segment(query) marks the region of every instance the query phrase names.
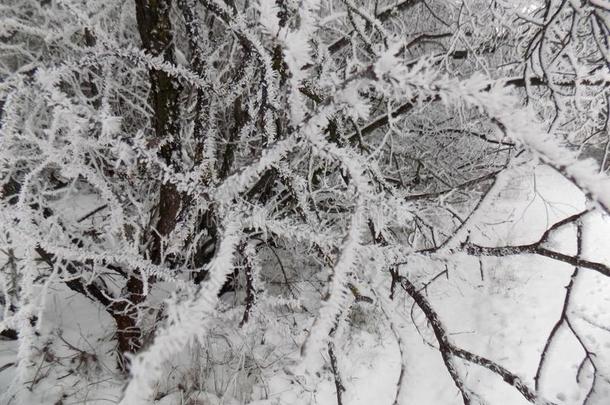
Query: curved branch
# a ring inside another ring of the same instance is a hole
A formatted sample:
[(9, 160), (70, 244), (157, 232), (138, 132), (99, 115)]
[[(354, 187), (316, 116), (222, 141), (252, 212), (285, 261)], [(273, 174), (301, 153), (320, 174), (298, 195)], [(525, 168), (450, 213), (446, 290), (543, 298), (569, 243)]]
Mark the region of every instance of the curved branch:
[(502, 378), (507, 383), (512, 386), (523, 395), (522, 396), (532, 403), (539, 405), (553, 405), (553, 403), (540, 397), (518, 376), (497, 363), (493, 361), (458, 347), (449, 341), (447, 332), (438, 315), (429, 302), (419, 290), (404, 276), (398, 276), (402, 287), (415, 302), (422, 311), (428, 320), (438, 342), (443, 359), (456, 385), (462, 393), (465, 405), (469, 403), (468, 389), (466, 388), (453, 367), (451, 356), (455, 356), (483, 367)]

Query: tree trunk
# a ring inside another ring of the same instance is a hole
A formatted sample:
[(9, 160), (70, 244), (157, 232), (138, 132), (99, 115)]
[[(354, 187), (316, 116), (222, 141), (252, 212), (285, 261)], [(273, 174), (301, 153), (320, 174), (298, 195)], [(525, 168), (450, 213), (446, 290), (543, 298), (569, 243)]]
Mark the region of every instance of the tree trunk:
[[(151, 88), (149, 102), (153, 111), (152, 121), (155, 140), (150, 144), (157, 145), (162, 142), (159, 155), (169, 167), (174, 167), (174, 161), (179, 160), (181, 148), (179, 139), (177, 119), (178, 113), (178, 100), (180, 93), (179, 83), (171, 78), (166, 72), (154, 69), (149, 72)], [(174, 50), (172, 40), (172, 28), (170, 18), (171, 0), (135, 0), (137, 21), (138, 27), (144, 50), (153, 56), (161, 56), (166, 62), (174, 62)], [(152, 242), (149, 250), (149, 254), (152, 261), (158, 264), (162, 261), (163, 239), (172, 232), (176, 224), (176, 220), (182, 201), (182, 197), (173, 183), (163, 183), (160, 187), (158, 207), (158, 216), (152, 236)]]
[[(151, 123), (154, 131), (152, 145), (162, 144), (158, 152), (164, 163), (175, 169), (173, 161), (179, 161), (180, 147), (177, 122), (180, 85), (164, 71), (152, 69), (149, 71), (150, 89), (149, 103), (153, 111)], [(137, 23), (144, 50), (153, 56), (161, 56), (165, 61), (174, 62), (174, 52), (172, 40), (172, 30), (170, 18), (171, 0), (135, 0)], [(116, 315), (118, 349), (120, 353), (120, 361), (125, 369), (124, 353), (135, 353), (141, 346), (141, 331), (137, 324), (137, 305), (144, 300), (142, 274), (135, 271), (128, 279), (126, 287), (126, 303), (122, 305), (118, 303), (113, 309)], [(173, 231), (182, 201), (182, 197), (173, 183), (162, 183), (160, 187), (156, 221), (151, 234), (151, 242), (147, 252), (155, 265), (162, 262), (163, 240)]]

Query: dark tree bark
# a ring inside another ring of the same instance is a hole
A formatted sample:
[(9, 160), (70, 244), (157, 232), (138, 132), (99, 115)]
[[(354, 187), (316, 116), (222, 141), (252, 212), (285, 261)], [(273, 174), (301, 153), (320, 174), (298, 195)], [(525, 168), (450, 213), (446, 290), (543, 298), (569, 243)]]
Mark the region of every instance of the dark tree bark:
[[(149, 103), (153, 112), (151, 122), (154, 132), (150, 146), (161, 145), (158, 152), (159, 156), (168, 166), (178, 170), (174, 165), (174, 161), (179, 158), (181, 148), (179, 139), (177, 122), (180, 85), (164, 71), (153, 69), (149, 71), (150, 88)], [(153, 56), (161, 56), (165, 61), (174, 62), (174, 54), (170, 16), (171, 0), (135, 0), (138, 29), (144, 50)], [(137, 306), (144, 301), (142, 273), (135, 269), (127, 280), (124, 299), (112, 304), (111, 308), (117, 325), (117, 336), (120, 367), (127, 369), (124, 353), (135, 353), (141, 346), (141, 331), (137, 323)], [(151, 233), (151, 242), (148, 249), (149, 258), (157, 265), (162, 262), (163, 240), (174, 230), (182, 201), (182, 197), (173, 183), (165, 182), (160, 185), (157, 213)]]
[[(153, 112), (152, 121), (154, 132), (154, 137), (151, 145), (160, 145), (159, 156), (169, 167), (178, 170), (174, 163), (179, 158), (181, 147), (179, 138), (177, 118), (179, 109), (178, 101), (180, 93), (180, 85), (165, 72), (160, 70), (151, 69), (149, 73), (151, 86), (149, 100)], [(166, 62), (174, 62), (174, 54), (172, 30), (170, 18), (171, 0), (135, 0), (137, 23), (144, 50), (153, 56), (161, 56)], [(175, 227), (177, 218), (182, 202), (182, 197), (173, 183), (165, 182), (160, 185), (157, 220), (152, 236), (152, 241), (149, 252), (151, 260), (158, 264), (162, 261), (163, 238), (169, 235)]]

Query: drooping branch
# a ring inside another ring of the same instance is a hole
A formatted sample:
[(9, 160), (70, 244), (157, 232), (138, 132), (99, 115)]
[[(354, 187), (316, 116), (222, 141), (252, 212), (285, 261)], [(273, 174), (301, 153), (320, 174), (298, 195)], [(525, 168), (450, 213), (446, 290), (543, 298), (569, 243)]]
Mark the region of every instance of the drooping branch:
[(440, 351), (446, 366), (452, 377), (456, 385), (461, 392), (465, 404), (470, 404), (470, 397), (468, 389), (464, 384), (457, 372), (453, 363), (453, 356), (455, 356), (485, 368), (495, 374), (499, 376), (507, 383), (515, 388), (525, 398), (532, 403), (538, 405), (553, 405), (553, 403), (542, 398), (523, 381), (523, 379), (493, 361), (460, 348), (454, 345), (449, 339), (447, 331), (433, 307), (424, 295), (404, 276), (398, 276), (402, 287), (422, 311), (428, 320), (438, 343)]
[(400, 284), (403, 288), (415, 302), (422, 311), (428, 320), (436, 338), (443, 361), (456, 386), (461, 393), (464, 405), (470, 405), (472, 402), (472, 393), (465, 384), (456, 367), (452, 353), (452, 348), (445, 329), (441, 322), (440, 318), (434, 310), (428, 301), (406, 277), (402, 276), (398, 276), (400, 280)]
[(345, 391), (345, 387), (342, 381), (341, 375), (338, 366), (337, 358), (335, 352), (335, 348), (334, 344), (331, 340), (328, 344), (328, 352), (330, 360), (331, 369), (334, 377), (336, 392), (337, 401), (337, 405), (343, 405), (342, 395)]
[[(580, 267), (575, 267), (571, 275), (570, 280), (566, 288), (563, 304), (559, 318), (553, 326), (546, 341), (543, 349), (541, 353), (536, 374), (534, 378), (536, 391), (540, 392), (543, 376), (548, 354), (551, 349), (557, 335), (562, 327), (567, 326), (574, 336), (579, 342), (585, 352), (585, 357), (582, 364), (589, 360), (595, 369), (595, 365), (592, 358), (592, 353), (590, 353), (573, 327), (568, 317), (568, 312), (571, 301), (574, 285), (580, 272)], [(577, 250), (576, 255), (579, 256), (582, 254), (582, 232), (583, 224), (577, 218), (576, 233)], [(556, 229), (563, 224), (570, 223), (574, 217), (579, 218), (589, 211), (583, 211), (555, 224), (551, 227)], [(590, 391), (587, 396), (588, 399), (592, 391)], [(550, 229), (544, 234), (547, 235)], [(546, 239), (544, 235), (542, 239)], [(587, 403), (586, 398), (584, 403)]]

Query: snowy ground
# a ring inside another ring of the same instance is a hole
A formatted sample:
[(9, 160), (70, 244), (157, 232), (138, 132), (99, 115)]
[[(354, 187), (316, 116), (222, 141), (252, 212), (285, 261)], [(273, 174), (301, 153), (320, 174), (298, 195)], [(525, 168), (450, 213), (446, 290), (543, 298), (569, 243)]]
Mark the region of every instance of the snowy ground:
[[(571, 266), (542, 257), (517, 256), (506, 258), (486, 258), (480, 263), (476, 258), (466, 257), (428, 287), (427, 293), (457, 345), (495, 361), (524, 378), (532, 387), (541, 352), (550, 332), (560, 316), (568, 283), (574, 270)], [(61, 330), (61, 338), (52, 343), (54, 362), (42, 362), (35, 374), (40, 388), (20, 398), (22, 404), (110, 404), (118, 401), (122, 387), (114, 368), (112, 353), (112, 322), (106, 313), (81, 296), (62, 290), (49, 291), (48, 306), (43, 316), (43, 330)], [(514, 180), (488, 210), (486, 222), (478, 224), (471, 236), (472, 241), (487, 246), (530, 243), (538, 240), (548, 225), (584, 209), (585, 198), (569, 183), (546, 167), (539, 167), (534, 175)], [(346, 388), (344, 405), (388, 405), (393, 403), (401, 359), (395, 337), (388, 328), (380, 324), (352, 329), (346, 346), (338, 348), (340, 366)], [(435, 348), (423, 314), (403, 299), (395, 308), (395, 317), (402, 320), (399, 331), (407, 349), (405, 385), (400, 399), (401, 404), (458, 405), (463, 401), (444, 367), (440, 354)], [(602, 369), (604, 364), (610, 365), (610, 280), (590, 270), (581, 270), (577, 278), (570, 305), (574, 328), (597, 360), (598, 374), (610, 376), (610, 371)], [(559, 404), (581, 404), (592, 383), (593, 367), (588, 361), (583, 364), (585, 350), (568, 328), (562, 327), (549, 353), (541, 384), (543, 395)], [(460, 362), (462, 372), (469, 387), (481, 394), (484, 403), (492, 405), (518, 405), (528, 403), (518, 392), (484, 369)], [(334, 384), (328, 380), (306, 398), (297, 398), (292, 383), (284, 373), (267, 380), (268, 400), (258, 404), (289, 403), (336, 404)], [(585, 227), (585, 255), (588, 259), (610, 263), (610, 250), (606, 248), (610, 222), (596, 213), (587, 217)], [(4, 392), (15, 375), (15, 367), (2, 367), (14, 361), (17, 348), (15, 342), (0, 341), (0, 392)], [(552, 248), (569, 253), (575, 252), (575, 227), (566, 227), (551, 240)], [(208, 394), (200, 394), (200, 403), (240, 403)], [(174, 393), (157, 402), (166, 405), (182, 403), (179, 393)], [(604, 384), (598, 380), (601, 405)], [(444, 269), (428, 269), (431, 276)], [(0, 403), (9, 403), (6, 397)]]

